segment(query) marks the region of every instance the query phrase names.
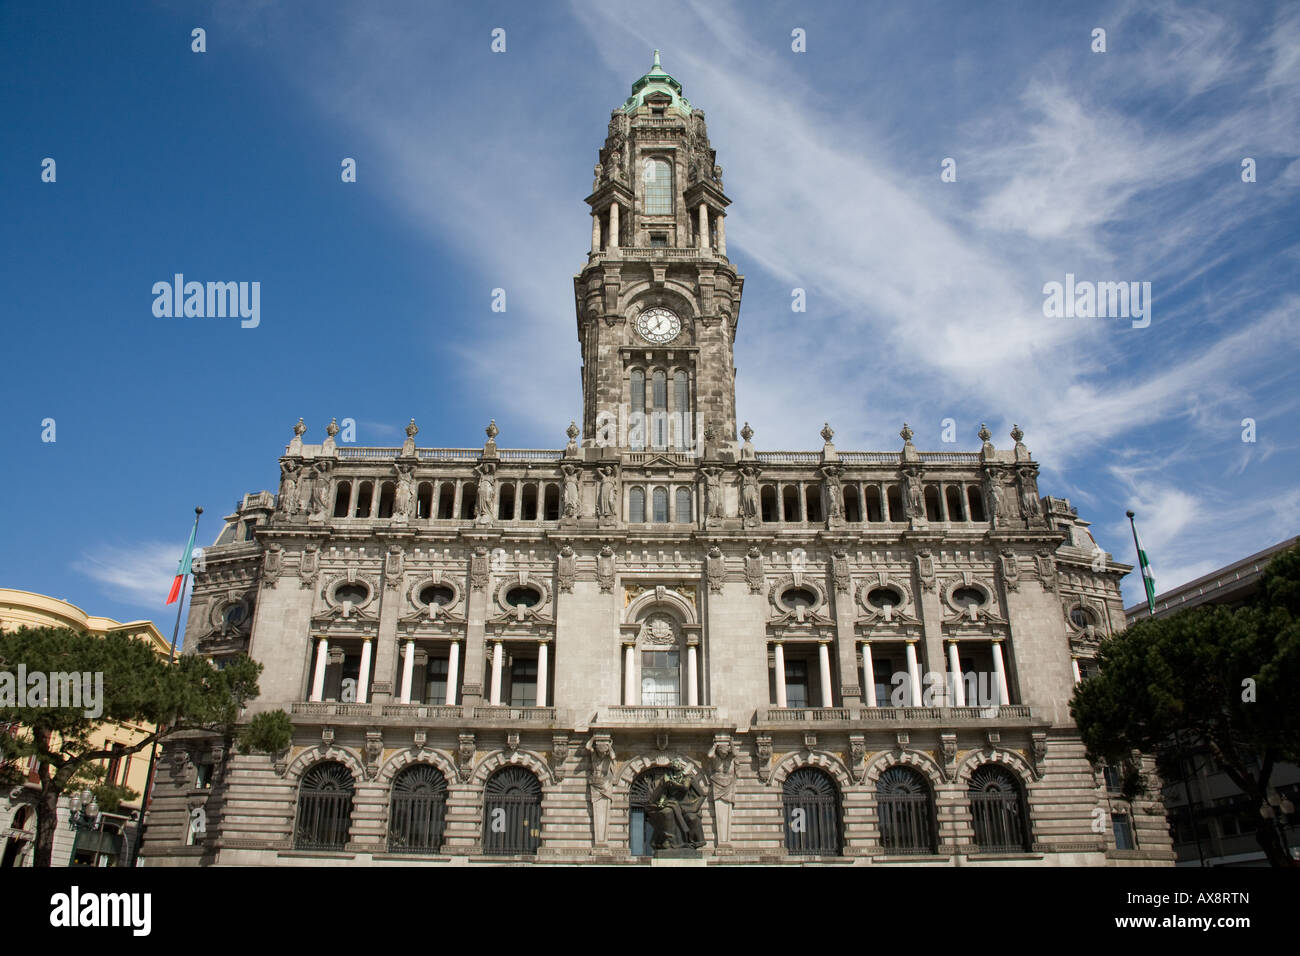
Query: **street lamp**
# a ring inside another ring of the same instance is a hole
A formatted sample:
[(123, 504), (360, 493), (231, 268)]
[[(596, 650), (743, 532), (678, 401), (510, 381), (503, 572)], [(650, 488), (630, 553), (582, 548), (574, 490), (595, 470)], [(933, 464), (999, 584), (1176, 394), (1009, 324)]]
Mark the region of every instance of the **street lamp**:
[(99, 815), (99, 806), (92, 792), (87, 788), (77, 794), (73, 795), (70, 802), (71, 808), (71, 814), (69, 820), (69, 828), (75, 831), (90, 829), (94, 829), (96, 820)]
[(1292, 801), (1285, 796), (1280, 794), (1276, 788), (1269, 786), (1265, 803), (1261, 805), (1260, 812), (1262, 817), (1272, 820), (1277, 829), (1284, 853), (1291, 857), (1291, 851), (1287, 839), (1287, 832), (1286, 819), (1295, 812), (1295, 807)]

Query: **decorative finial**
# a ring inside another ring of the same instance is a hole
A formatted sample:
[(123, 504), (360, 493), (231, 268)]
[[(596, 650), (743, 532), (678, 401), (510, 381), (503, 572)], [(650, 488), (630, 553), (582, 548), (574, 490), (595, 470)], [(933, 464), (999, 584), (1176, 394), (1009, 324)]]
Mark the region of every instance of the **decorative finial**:
[(300, 417), (297, 423), (293, 428), (294, 435), (300, 438), (308, 430), (304, 423), (304, 419)]
[(487, 427), (486, 426), (485, 432), (489, 440), (490, 441), (494, 441), (496, 436), (499, 434), (499, 430), (495, 423), (495, 419), (492, 419)]
[(405, 428), (405, 433), (409, 439), (413, 439), (419, 430), (413, 417)]
[(985, 423), (981, 423), (980, 429), (978, 435), (982, 442), (988, 444), (992, 436)]
[(565, 432), (570, 441), (573, 442), (577, 439), (580, 433), (575, 421), (572, 419)]
[(824, 441), (829, 444), (832, 440), (834, 433), (828, 422), (824, 424), (823, 429), (819, 432)]
[(654, 52), (652, 71), (661, 71), (660, 56), (660, 52), (657, 48)]
[(746, 442), (750, 441), (755, 433), (747, 421), (741, 431), (741, 437)]
[(331, 440), (340, 430), (336, 418), (332, 418), (330, 423), (326, 428), (326, 432)]
[(1017, 444), (1021, 443), (1024, 436), (1024, 433), (1017, 424), (1013, 424), (1010, 436)]
[(914, 436), (914, 432), (907, 423), (904, 423), (899, 435), (903, 438), (905, 444), (911, 444), (911, 441)]

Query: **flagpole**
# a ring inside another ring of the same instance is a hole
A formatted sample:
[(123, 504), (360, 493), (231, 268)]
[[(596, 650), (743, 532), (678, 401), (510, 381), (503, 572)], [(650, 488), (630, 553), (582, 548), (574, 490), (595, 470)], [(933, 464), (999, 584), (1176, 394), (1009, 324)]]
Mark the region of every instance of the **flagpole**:
[[(140, 820), (136, 830), (135, 846), (131, 858), (132, 866), (138, 865), (137, 855), (139, 851), (153, 786), (159, 741), (155, 740), (151, 746), (151, 752), (146, 779), (145, 790), (141, 800)], [(188, 584), (189, 575), (187, 574), (182, 585), (169, 653), (169, 668), (175, 661), (182, 610), (185, 605), (185, 590)], [(195, 518), (190, 540), (195, 541), (199, 520), (204, 508), (195, 506)], [(155, 734), (162, 729), (162, 725), (155, 725)]]

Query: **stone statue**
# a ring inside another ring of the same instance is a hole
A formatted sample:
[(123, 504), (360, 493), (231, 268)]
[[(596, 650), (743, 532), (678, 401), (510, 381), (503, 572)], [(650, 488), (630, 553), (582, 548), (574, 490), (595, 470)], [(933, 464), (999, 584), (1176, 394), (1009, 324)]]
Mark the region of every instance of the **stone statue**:
[(310, 500), (310, 513), (312, 517), (324, 516), (327, 508), (327, 502), (329, 465), (323, 463), (317, 463), (313, 468), (313, 476)]
[(1020, 479), (1020, 500), (1022, 512), (1026, 519), (1038, 517), (1040, 511), (1039, 500), (1036, 482), (1032, 468), (1022, 468), (1019, 473)]
[(823, 493), (825, 497), (825, 509), (828, 519), (840, 519), (843, 515), (843, 495), (841, 481), (838, 475), (832, 470), (826, 470), (823, 488)]
[(286, 462), (282, 467), (282, 482), (279, 497), (277, 503), (279, 511), (287, 515), (297, 514), (300, 509), (298, 480), (299, 466), (291, 462)]
[(580, 485), (577, 467), (570, 464), (562, 465), (562, 471), (564, 475), (563, 483), (562, 512), (563, 517), (570, 518), (579, 516), (580, 498)]
[(704, 469), (704, 474), (706, 497), (706, 517), (711, 518), (724, 518), (724, 506), (721, 476), (721, 469), (715, 468)]
[(732, 807), (734, 803), (737, 778), (736, 757), (730, 737), (717, 738), (709, 752), (710, 764), (710, 780), (712, 791), (716, 839), (719, 846), (730, 844), (730, 819)]
[(616, 759), (611, 738), (606, 735), (597, 735), (588, 740), (585, 748), (589, 754), (588, 791), (592, 806), (594, 844), (598, 846), (607, 845), (607, 833), (609, 809), (612, 802), (615, 778), (614, 767)]
[(906, 509), (908, 517), (917, 518), (924, 518), (925, 512), (922, 484), (920, 474), (917, 469), (913, 468), (905, 471), (906, 493)]
[(600, 479), (597, 506), (597, 512), (599, 517), (616, 519), (618, 515), (618, 482), (616, 476), (616, 469), (612, 466), (605, 466), (599, 469)]
[(654, 831), (654, 849), (698, 848), (704, 846), (700, 809), (706, 794), (704, 783), (681, 758), (676, 758), (667, 774), (663, 775), (651, 790), (646, 815)]
[(395, 517), (408, 517), (412, 496), (412, 467), (408, 465), (396, 465), (399, 476), (395, 493), (393, 515)]
[(480, 475), (477, 487), (476, 516), (480, 521), (486, 521), (491, 519), (495, 493), (495, 481), (493, 473), (490, 469), (485, 468), (480, 471)]
[(741, 491), (742, 514), (748, 524), (757, 521), (760, 515), (760, 502), (758, 481), (752, 469), (747, 469), (742, 472)]

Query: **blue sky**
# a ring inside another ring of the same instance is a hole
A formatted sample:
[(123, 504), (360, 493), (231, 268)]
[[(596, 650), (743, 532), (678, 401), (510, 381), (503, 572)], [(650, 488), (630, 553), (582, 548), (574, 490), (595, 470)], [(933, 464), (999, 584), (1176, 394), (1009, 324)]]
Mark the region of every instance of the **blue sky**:
[[(759, 449), (814, 449), (828, 419), (841, 449), (896, 449), (905, 419), (922, 449), (976, 449), (982, 420), (1004, 448), (1014, 421), (1043, 467), (1042, 491), (1069, 497), (1117, 560), (1134, 561), (1124, 510), (1134, 508), (1162, 591), (1300, 530), (1295, 369), (1300, 346), (1300, 6), (1195, 4), (709, 3), (599, 3), (11, 3), (0, 6), (0, 300), (4, 331), (1, 585), (61, 596), (94, 613), (172, 623), (162, 604), (197, 503), (206, 509), (199, 539), (208, 544), (242, 492), (277, 487), (277, 460), (299, 415), (317, 442), (331, 417), (356, 419), (358, 444), (394, 445), (413, 416), (423, 445), (475, 446), (494, 417), (503, 447), (559, 447), (581, 401), (571, 279), (590, 245), (586, 196), (608, 119), (657, 49), (693, 104), (705, 110), (730, 197), (727, 252), (747, 278), (737, 343), (739, 417), (753, 424)], [(179, 272), (194, 280), (261, 282), (261, 325), (244, 330), (237, 319), (155, 318), (151, 286)], [(1069, 273), (1090, 281), (1150, 281), (1152, 322), (1044, 317), (1042, 286)], [(340, 182), (342, 158), (357, 159), (358, 182)], [(491, 312), (492, 289), (507, 290), (507, 312)], [(191, 52), (192, 28), (206, 29), (206, 53)], [(791, 289), (806, 290), (807, 312), (791, 312)], [(956, 420), (958, 443), (941, 442), (943, 419)], [(43, 158), (56, 159), (57, 182), (41, 182)], [(1091, 52), (1093, 28), (1106, 29), (1106, 53)], [(506, 30), (506, 53), (491, 52), (492, 29)], [(939, 179), (945, 157), (957, 161), (957, 182)], [(1242, 183), (1242, 158), (1256, 161), (1257, 182)], [(1242, 442), (1243, 418), (1255, 419), (1256, 442)], [(793, 29), (806, 31), (806, 53), (791, 50)], [(1140, 599), (1141, 581), (1129, 575), (1126, 603)], [(56, 420), (56, 442), (41, 441), (45, 418)]]

